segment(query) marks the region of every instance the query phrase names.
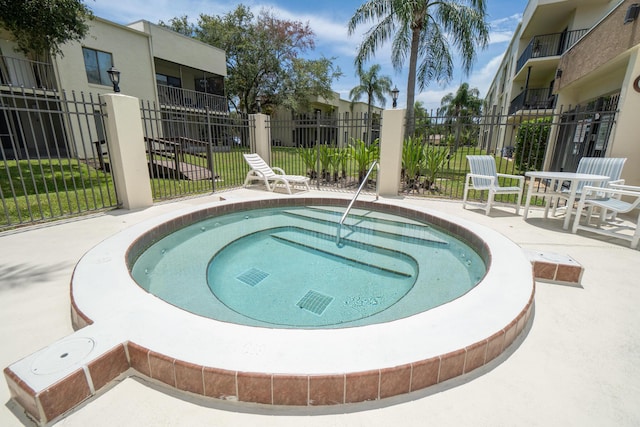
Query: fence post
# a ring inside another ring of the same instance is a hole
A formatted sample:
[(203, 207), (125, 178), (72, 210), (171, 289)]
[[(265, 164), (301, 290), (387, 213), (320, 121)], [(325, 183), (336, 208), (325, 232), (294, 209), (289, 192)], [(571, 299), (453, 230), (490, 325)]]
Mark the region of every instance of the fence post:
[(146, 155), (139, 101), (137, 98), (119, 94), (106, 94), (102, 96), (106, 103), (106, 129), (110, 158), (118, 198), (124, 209), (136, 209), (150, 207), (153, 203), (149, 172)]
[(269, 126), (270, 116), (263, 114), (250, 114), (250, 121), (254, 126), (250, 126), (250, 130), (253, 134), (251, 140), (251, 151), (259, 155), (264, 159), (266, 163), (270, 165), (271, 163), (270, 124)]
[(402, 159), (403, 139), (406, 109), (395, 109), (393, 110), (384, 110), (382, 114), (382, 123), (380, 141), (380, 169), (378, 177), (379, 183), (379, 191), (381, 196), (392, 197), (397, 196), (400, 186)]

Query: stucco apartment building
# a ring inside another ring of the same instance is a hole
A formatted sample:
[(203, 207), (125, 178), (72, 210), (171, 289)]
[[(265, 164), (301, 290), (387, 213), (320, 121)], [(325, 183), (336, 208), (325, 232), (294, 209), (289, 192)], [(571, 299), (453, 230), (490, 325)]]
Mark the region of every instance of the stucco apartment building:
[[(80, 42), (70, 42), (62, 45), (62, 55), (36, 61), (17, 51), (9, 33), (0, 31), (0, 95), (4, 96), (4, 104), (7, 108), (0, 115), (0, 137), (5, 156), (21, 158), (53, 149), (63, 154), (82, 156), (92, 149), (86, 146), (104, 138), (100, 120), (63, 121), (57, 118), (48, 120), (43, 118), (47, 110), (66, 108), (58, 101), (63, 97), (97, 101), (100, 94), (112, 93), (114, 89), (106, 71), (113, 66), (120, 72), (120, 92), (154, 104), (165, 114), (180, 114), (207, 109), (224, 114), (228, 112), (224, 89), (224, 78), (226, 74), (226, 57), (224, 51), (145, 21), (140, 21), (124, 26), (95, 16), (89, 23), (89, 34)], [(95, 108), (96, 102), (75, 104)], [(46, 147), (45, 144), (60, 144), (56, 147)]]
[[(570, 124), (566, 126), (556, 126), (550, 136), (544, 164), (545, 169), (574, 171), (580, 158), (586, 156), (628, 158), (623, 174), (628, 184), (640, 185), (640, 169), (632, 166), (640, 164), (640, 69), (640, 2), (631, 0), (530, 0), (525, 8), (522, 20), (515, 32), (486, 96), (486, 105), (506, 115), (508, 123), (516, 127), (522, 121), (547, 115), (554, 117), (554, 121)], [(513, 132), (506, 132), (507, 126), (494, 135), (496, 147), (513, 145)]]
[(380, 136), (380, 121), (382, 113), (382, 108), (372, 105), (371, 110), (371, 120), (368, 120), (368, 103), (359, 101), (353, 102), (340, 98), (339, 92), (334, 92), (332, 97), (326, 98), (318, 96), (310, 100), (309, 112), (294, 114), (290, 111), (282, 108), (276, 109), (271, 115), (271, 138), (279, 144), (285, 146), (297, 146), (311, 144), (317, 142), (337, 146), (346, 146), (354, 139), (359, 139), (371, 142)]

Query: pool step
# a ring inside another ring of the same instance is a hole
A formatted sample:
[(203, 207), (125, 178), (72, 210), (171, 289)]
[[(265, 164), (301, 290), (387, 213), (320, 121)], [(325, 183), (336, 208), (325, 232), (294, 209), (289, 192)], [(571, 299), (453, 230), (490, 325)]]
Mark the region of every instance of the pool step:
[[(397, 221), (386, 218), (381, 214), (365, 210), (353, 209), (345, 220), (343, 224), (346, 228), (355, 232), (399, 238), (404, 241), (413, 241), (443, 244), (449, 243), (436, 235), (429, 226), (410, 220), (406, 222)], [(327, 208), (309, 207), (306, 211), (298, 210), (286, 210), (284, 213), (291, 216), (326, 224), (338, 224), (344, 212), (344, 208)]]
[(376, 270), (404, 277), (413, 277), (416, 272), (416, 261), (407, 254), (394, 251), (384, 248), (347, 239), (343, 239), (344, 246), (338, 247), (335, 242), (335, 236), (289, 225), (285, 230), (272, 233), (271, 237), (277, 240), (315, 251)]

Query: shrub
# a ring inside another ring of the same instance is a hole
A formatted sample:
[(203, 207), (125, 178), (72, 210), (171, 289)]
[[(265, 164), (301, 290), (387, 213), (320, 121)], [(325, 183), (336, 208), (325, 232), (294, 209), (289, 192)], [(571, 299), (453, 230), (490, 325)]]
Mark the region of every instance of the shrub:
[(402, 170), (406, 189), (412, 189), (415, 187), (415, 183), (424, 167), (425, 155), (423, 148), (422, 140), (419, 136), (415, 138), (409, 137), (403, 141), (402, 162)]
[(522, 172), (542, 169), (543, 162), (551, 127), (551, 117), (545, 117), (522, 122), (517, 132), (516, 139), (515, 156), (514, 160), (517, 168)]

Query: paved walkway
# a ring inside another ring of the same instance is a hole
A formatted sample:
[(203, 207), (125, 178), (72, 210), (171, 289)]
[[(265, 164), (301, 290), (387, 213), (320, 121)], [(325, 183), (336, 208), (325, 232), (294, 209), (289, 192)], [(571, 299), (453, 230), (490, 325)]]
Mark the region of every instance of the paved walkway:
[[(629, 249), (627, 242), (586, 234), (573, 235), (561, 229), (561, 219), (542, 219), (541, 211), (534, 209), (526, 222), (511, 209), (494, 209), (489, 217), (479, 210), (463, 210), (459, 202), (407, 199), (408, 204), (426, 206), (485, 225), (507, 236), (524, 248), (569, 255), (585, 267), (581, 287), (537, 282), (535, 314), (525, 336), (493, 364), (451, 382), (405, 396), (374, 402), (324, 408), (278, 408), (204, 400), (179, 396), (139, 378), (128, 378), (58, 422), (58, 426), (296, 426), (484, 426), (640, 426), (640, 251)], [(147, 218), (191, 205), (209, 202), (218, 195), (163, 204), (139, 211), (115, 211), (74, 220), (0, 234), (0, 364), (3, 368), (72, 332), (69, 310), (69, 281), (75, 264), (84, 252), (105, 238)], [(4, 381), (0, 388), (0, 426), (33, 425), (10, 399), (8, 390)], [(220, 195), (229, 198), (266, 197), (270, 194), (260, 190), (238, 190)], [(330, 195), (327, 191), (313, 194)]]

